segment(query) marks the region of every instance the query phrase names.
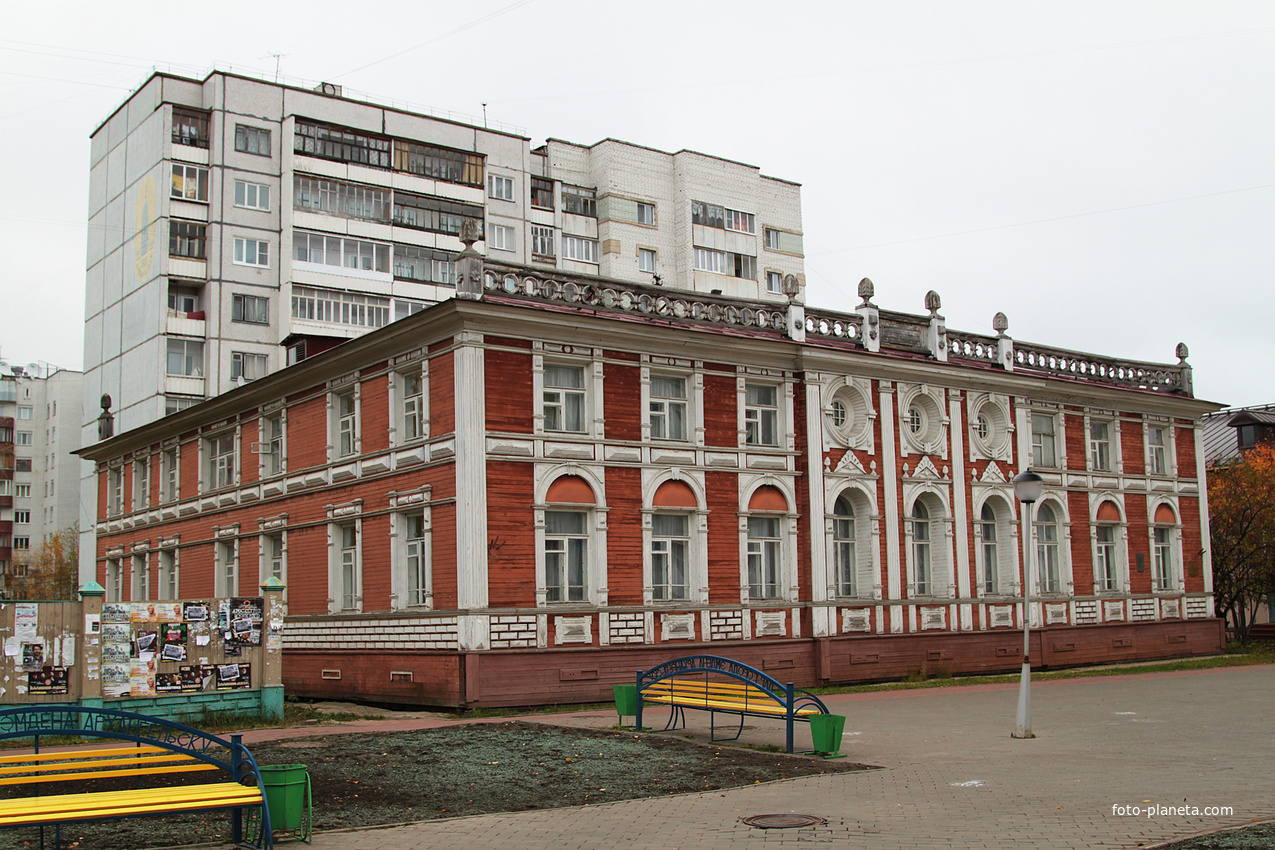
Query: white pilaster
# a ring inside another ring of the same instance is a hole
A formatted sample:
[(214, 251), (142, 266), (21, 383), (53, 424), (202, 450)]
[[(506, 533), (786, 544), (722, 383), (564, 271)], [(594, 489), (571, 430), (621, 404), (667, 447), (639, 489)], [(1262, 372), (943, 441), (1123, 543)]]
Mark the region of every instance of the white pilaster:
[[(482, 610), (488, 606), (488, 571), (486, 494), (487, 486), (485, 442), (485, 366), (481, 334), (462, 332), (456, 338), (457, 346), (453, 353), (454, 371), (456, 508), (456, 556), (458, 607), (462, 610)], [(459, 618), (459, 637), (461, 650), (479, 650), (489, 648), (489, 629), (486, 615), (466, 614)]]

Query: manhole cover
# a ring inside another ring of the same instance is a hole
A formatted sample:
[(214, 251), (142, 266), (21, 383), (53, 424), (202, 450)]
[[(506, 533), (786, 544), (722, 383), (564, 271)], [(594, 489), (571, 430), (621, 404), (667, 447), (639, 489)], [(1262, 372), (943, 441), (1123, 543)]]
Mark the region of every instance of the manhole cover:
[(744, 818), (743, 822), (751, 826), (764, 829), (787, 828), (798, 828), (822, 825), (827, 823), (826, 819), (817, 816), (797, 814), (764, 814)]

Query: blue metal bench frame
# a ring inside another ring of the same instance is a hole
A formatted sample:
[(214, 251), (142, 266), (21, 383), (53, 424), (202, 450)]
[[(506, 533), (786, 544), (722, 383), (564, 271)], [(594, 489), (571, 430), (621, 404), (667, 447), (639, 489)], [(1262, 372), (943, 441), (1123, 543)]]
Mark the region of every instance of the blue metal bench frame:
[[(646, 671), (638, 671), (636, 675), (637, 697), (635, 724), (638, 729), (642, 729), (643, 693), (650, 685), (663, 680), (695, 673), (710, 673), (721, 674), (765, 691), (784, 712), (783, 718), (786, 724), (786, 750), (790, 753), (794, 752), (794, 724), (796, 720), (808, 721), (808, 717), (797, 714), (798, 710), (805, 708), (817, 708), (819, 713), (830, 714), (824, 703), (816, 696), (807, 691), (795, 688), (792, 683), (784, 684), (758, 669), (724, 657), (698, 655), (669, 660)], [(744, 716), (776, 718), (773, 714), (742, 709), (689, 704), (671, 704), (672, 712), (666, 730), (676, 728), (679, 720), (684, 727), (684, 708), (695, 708), (710, 711), (710, 736), (716, 741), (712, 717), (717, 713), (739, 714), (740, 726), (732, 740), (738, 738), (742, 729)]]
[[(0, 740), (34, 738), (34, 753), (40, 753), (40, 738), (52, 736), (77, 736), (120, 740), (155, 746), (196, 759), (227, 771), (236, 783), (257, 787), (262, 793), (260, 812), (261, 827), (254, 843), (244, 841), (242, 820), (243, 806), (224, 806), (231, 810), (232, 844), (254, 850), (272, 850), (272, 833), (265, 791), (255, 759), (242, 742), (241, 734), (232, 734), (228, 740), (176, 722), (126, 711), (72, 705), (46, 704), (0, 709)], [(61, 822), (55, 825), (55, 846), (60, 846)], [(209, 751), (223, 747), (227, 756), (214, 755)], [(41, 848), (45, 839), (41, 826)], [(213, 811), (217, 809), (204, 808), (199, 811)], [(128, 817), (150, 815), (122, 815)]]

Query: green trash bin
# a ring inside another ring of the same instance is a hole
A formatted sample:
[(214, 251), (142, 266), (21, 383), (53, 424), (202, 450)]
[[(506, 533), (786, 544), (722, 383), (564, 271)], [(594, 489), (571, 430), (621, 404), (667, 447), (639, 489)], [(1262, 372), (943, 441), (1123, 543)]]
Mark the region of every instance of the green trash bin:
[(616, 708), (622, 726), (624, 716), (635, 716), (637, 709), (637, 685), (614, 685), (613, 690)]
[(306, 765), (258, 765), (273, 831), (288, 831), (304, 841), (309, 842), (311, 835), (311, 800), (310, 781)]
[(816, 714), (809, 717), (814, 750), (807, 754), (819, 755), (826, 759), (840, 758), (845, 756), (839, 752), (846, 718), (842, 715), (826, 714)]

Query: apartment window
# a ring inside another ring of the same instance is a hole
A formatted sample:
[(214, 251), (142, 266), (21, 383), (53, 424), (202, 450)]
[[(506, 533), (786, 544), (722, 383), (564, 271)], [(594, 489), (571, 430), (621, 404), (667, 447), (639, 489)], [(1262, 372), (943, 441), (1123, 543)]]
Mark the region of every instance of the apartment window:
[(1098, 471), (1110, 471), (1112, 467), (1111, 444), (1111, 423), (1094, 421), (1090, 423), (1089, 433), (1091, 469)]
[(652, 376), (650, 380), (649, 396), (650, 434), (652, 439), (685, 441), (687, 437), (687, 383), (685, 378), (664, 376)]
[(245, 238), (237, 238), (233, 239), (234, 247), (234, 263), (262, 267), (269, 267), (269, 245), (267, 241)]
[(133, 510), (139, 510), (146, 509), (150, 503), (150, 458), (135, 458), (133, 462), (134, 479), (133, 484)]
[(584, 433), (586, 429), (585, 419), (586, 395), (584, 388), (584, 368), (580, 366), (546, 365), (544, 369), (543, 409), (545, 430)]
[(407, 581), (407, 604), (411, 606), (421, 606), (428, 605), (430, 600), (430, 582), (428, 557), (424, 511), (401, 515), (404, 538), (402, 552)]
[(553, 180), (537, 177), (531, 177), (531, 206), (538, 209), (553, 210), (554, 206), (554, 199)]
[(1158, 475), (1162, 476), (1168, 474), (1166, 429), (1162, 427), (1149, 427), (1147, 431), (1148, 449), (1148, 473), (1152, 475)]
[(642, 225), (655, 226), (656, 222), (655, 213), (656, 215), (656, 208), (654, 204), (639, 202), (637, 204), (637, 222)]
[(299, 153), (331, 160), (369, 166), (374, 168), (389, 169), (391, 164), (391, 141), (387, 138), (303, 120), (297, 120), (294, 139), (294, 150)]
[(17, 414), (16, 418), (19, 420), (31, 420), (33, 417), (33, 408), (29, 406), (19, 406), (17, 409)]
[(206, 259), (206, 225), (198, 223), (175, 219), (171, 219), (169, 224), (170, 228), (170, 241), (169, 252), (171, 256), (203, 260)]
[(708, 204), (698, 201), (692, 201), (692, 223), (699, 225), (720, 229), (725, 229), (725, 219), (726, 211), (724, 207)]
[(207, 168), (177, 163), (172, 163), (172, 174), (171, 197), (179, 199), (204, 202), (208, 201), (208, 180), (209, 172)]
[(357, 610), (359, 601), (360, 563), (359, 530), (356, 524), (339, 525), (336, 530), (336, 537), (338, 545), (338, 586), (335, 598), (339, 600), (340, 610)]
[(1055, 510), (1048, 504), (1042, 502), (1036, 510), (1035, 524), (1037, 545), (1037, 558), (1039, 574), (1039, 593), (1058, 593), (1061, 589), (1060, 550), (1059, 543), (1061, 538), (1059, 522)]
[(981, 582), (983, 594), (994, 594), (998, 592), (999, 555), (998, 550), (998, 523), (996, 513), (989, 502), (983, 506), (980, 517), (980, 529)]
[(161, 502), (173, 502), (177, 501), (179, 493), (178, 451), (176, 448), (162, 450), (160, 457), (160, 471), (161, 475), (160, 494)]
[(424, 394), (423, 390), (424, 380), (417, 366), (413, 371), (399, 374), (397, 377), (401, 399), (400, 429), (401, 441), (409, 441), (418, 439), (424, 436), (425, 428)]
[(107, 474), (107, 509), (108, 515), (117, 515), (123, 513), (123, 471), (121, 467), (109, 467)]
[(284, 536), (282, 532), (262, 535), (260, 540), (261, 552), (261, 562), (260, 578), (263, 583), (272, 578), (286, 585), (286, 572)]
[(856, 528), (856, 520), (850, 500), (841, 495), (834, 504), (833, 531), (833, 545), (836, 595), (844, 597), (858, 596), (857, 577)]
[(694, 270), (723, 274), (727, 274), (727, 253), (699, 247), (694, 247)]
[(778, 446), (778, 388), (770, 385), (746, 384), (744, 420), (745, 430), (745, 444), (755, 446)]
[(207, 438), (205, 444), (207, 455), (207, 489), (215, 490), (233, 486), (236, 482), (235, 435), (231, 432)]
[(747, 569), (750, 599), (770, 599), (779, 597), (779, 580), (781, 572), (781, 558), (780, 517), (748, 517), (747, 528)]
[(688, 569), (690, 546), (689, 531), (690, 517), (685, 514), (653, 514), (652, 519), (651, 554), (652, 574), (652, 598), (657, 601), (684, 600), (689, 598), (689, 573)]
[(30, 550), (30, 538), (27, 536), (13, 536), (13, 548), (16, 550)]
[(165, 395), (165, 416), (176, 413), (194, 406), (204, 400), (200, 398), (185, 396)]
[(268, 355), (242, 352), (232, 352), (231, 375), (231, 381), (251, 381), (265, 376), (268, 372)]
[(1098, 525), (1095, 529), (1096, 544), (1095, 573), (1095, 581), (1099, 591), (1116, 591), (1119, 586), (1119, 568), (1117, 550), (1117, 540), (1116, 527), (1112, 525)]
[(453, 286), (456, 282), (455, 266), (452, 258), (455, 254), (417, 246), (395, 244), (393, 256), (393, 274), (397, 278), (421, 282)]
[(399, 140), (394, 142), (395, 169), (431, 178), (459, 184), (480, 187), (484, 186), (484, 157), (480, 154), (461, 151), (437, 146), (423, 145)]
[(233, 185), (234, 197), (234, 206), (262, 211), (268, 211), (270, 207), (270, 186), (239, 180), (235, 180)]
[(931, 539), (931, 525), (929, 511), (919, 499), (914, 505), (912, 513), (912, 548), (915, 583), (915, 595), (920, 596), (932, 595), (934, 591)]
[(392, 213), (391, 196), (389, 190), (340, 181), (297, 174), (294, 178), (294, 208), (326, 215), (376, 222), (389, 222)]
[(515, 238), (515, 231), (514, 227), (499, 225), (493, 225), (488, 228), (487, 240), (489, 247), (496, 250), (512, 251), (516, 250)]
[(554, 241), (554, 229), (550, 227), (533, 225), (531, 229), (532, 237), (532, 253), (533, 257), (552, 259), (556, 256)]
[(236, 540), (218, 541), (215, 545), (215, 595), (223, 597), (232, 597), (238, 595), (238, 545)]
[(31, 514), (29, 510), (15, 510), (13, 514), (13, 521), (17, 524), (30, 524), (30, 518)]
[[(17, 484), (13, 486), (13, 494), (15, 498), (30, 498), (31, 494), (31, 484)], [(7, 495), (7, 486), (12, 483), (8, 480), (0, 480), (0, 495)]]
[(203, 377), (204, 348), (204, 341), (180, 338), (169, 338), (167, 342), (166, 370), (168, 375), (192, 377)]
[(15, 461), (15, 472), (32, 472), (32, 461), (28, 458), (17, 458)]
[(1033, 467), (1053, 468), (1058, 466), (1056, 446), (1056, 421), (1054, 416), (1050, 414), (1032, 413), (1031, 417), (1032, 437), (1032, 463)]
[(564, 184), (562, 190), (563, 212), (570, 214), (597, 218), (597, 210), (596, 193), (594, 189), (572, 186)]
[(182, 145), (203, 148), (209, 148), (209, 113), (180, 107), (173, 107), (172, 143)]
[(753, 280), (757, 280), (756, 257), (738, 253), (718, 251), (699, 247), (694, 247), (694, 266), (696, 270)]
[(390, 245), (352, 238), (301, 231), (293, 231), (293, 261), (366, 272), (389, 273)]
[(122, 590), (123, 584), (120, 563), (118, 559), (108, 559), (105, 566), (105, 601), (116, 602), (122, 601)]
[(131, 601), (145, 601), (150, 599), (150, 588), (148, 564), (145, 555), (132, 555), (131, 596)]
[(655, 274), (657, 267), (657, 252), (653, 249), (639, 248), (637, 253), (638, 261), (638, 268), (640, 272)]
[(15, 439), (14, 441), (16, 446), (31, 446), (33, 442), (33, 437), (32, 432), (26, 431), (17, 431), (14, 435)]
[(510, 201), (514, 201), (514, 183), (512, 177), (492, 174), (488, 174), (488, 195), (490, 198)]
[(168, 292), (168, 309), (176, 313), (188, 315), (200, 311), (200, 291), (194, 288), (170, 285)]
[(327, 290), (308, 287), (294, 286), (292, 297), (292, 318), (357, 327), (380, 328), (390, 322), (390, 299), (385, 297)]
[(235, 132), (235, 150), (256, 155), (267, 156), (271, 155), (270, 130), (237, 124)]
[(1175, 529), (1171, 527), (1154, 527), (1153, 532), (1153, 589), (1157, 591), (1167, 591), (1173, 589), (1174, 578), (1173, 561), (1173, 538)]
[(335, 439), (332, 445), (336, 451), (336, 457), (347, 457), (355, 454), (358, 449), (358, 413), (356, 396), (353, 390), (333, 394), (332, 401)]
[(587, 557), (588, 541), (586, 512), (562, 511), (545, 511), (545, 566), (546, 602), (571, 602), (584, 600), (587, 576)]
[(159, 571), (158, 578), (160, 585), (160, 599), (175, 600), (180, 598), (179, 589), (179, 579), (177, 555), (177, 549), (166, 549), (159, 552)]
[(598, 264), (598, 241), (564, 234), (562, 238), (562, 255), (564, 259), (590, 263)]
[(767, 271), (765, 275), (766, 291), (772, 294), (782, 294), (782, 276), (780, 272), (774, 271)]
[(425, 231), (459, 236), (464, 221), (471, 218), (478, 223), (481, 235), (484, 214), (482, 207), (432, 196), (418, 195), (396, 190), (393, 199), (393, 222), (401, 226)]
[(771, 228), (764, 228), (764, 243), (766, 248), (772, 250), (779, 250), (780, 246), (780, 242), (779, 231)]
[(263, 417), (261, 427), (261, 451), (263, 474), (268, 476), (281, 474), (285, 471), (284, 456), (284, 415), (280, 412)]
[(237, 322), (260, 324), (269, 324), (269, 299), (264, 297), (235, 294), (232, 297), (232, 321)]

